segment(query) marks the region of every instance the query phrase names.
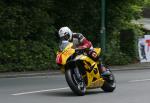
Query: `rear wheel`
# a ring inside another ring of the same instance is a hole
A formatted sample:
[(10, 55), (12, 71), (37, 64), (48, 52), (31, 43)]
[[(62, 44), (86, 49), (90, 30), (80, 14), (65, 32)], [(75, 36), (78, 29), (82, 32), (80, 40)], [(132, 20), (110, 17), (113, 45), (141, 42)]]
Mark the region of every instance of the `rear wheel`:
[(115, 90), (116, 86), (116, 81), (114, 76), (111, 72), (111, 75), (108, 77), (103, 77), (105, 81), (102, 87), (101, 88), (106, 92), (113, 92)]
[(80, 96), (86, 95), (85, 94), (86, 90), (86, 86), (84, 80), (82, 78), (82, 74), (80, 73), (78, 68), (77, 67), (73, 69), (68, 68), (70, 69), (66, 69), (65, 74), (66, 80), (69, 86), (74, 93)]

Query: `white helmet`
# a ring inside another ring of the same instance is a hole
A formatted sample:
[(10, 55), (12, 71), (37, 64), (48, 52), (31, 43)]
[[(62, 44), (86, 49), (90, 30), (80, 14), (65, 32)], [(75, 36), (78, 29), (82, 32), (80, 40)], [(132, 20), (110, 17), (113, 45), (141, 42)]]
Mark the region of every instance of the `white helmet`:
[(65, 40), (70, 41), (72, 38), (73, 33), (72, 32), (68, 27), (62, 27), (61, 29), (60, 27), (59, 33), (59, 37), (63, 40)]

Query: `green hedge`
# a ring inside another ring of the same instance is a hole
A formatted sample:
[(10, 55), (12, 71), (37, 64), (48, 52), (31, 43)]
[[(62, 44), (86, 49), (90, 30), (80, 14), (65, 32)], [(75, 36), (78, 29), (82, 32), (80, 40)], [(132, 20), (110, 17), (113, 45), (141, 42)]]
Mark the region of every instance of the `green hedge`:
[(36, 41), (27, 41), (21, 40), (19, 41), (13, 40), (5, 42), (0, 42), (0, 49), (1, 47), (0, 56), (0, 72), (17, 71), (30, 71), (37, 70), (35, 71), (43, 70), (47, 70), (51, 67), (54, 67), (54, 65), (53, 65), (55, 61), (54, 62), (54, 57), (53, 53), (50, 52), (50, 48), (48, 46)]
[(132, 58), (133, 61), (137, 59), (138, 59), (138, 39), (137, 39), (140, 34), (139, 32), (136, 32), (136, 29), (130, 29), (128, 30), (123, 30), (120, 35), (120, 46), (121, 52), (126, 54), (131, 58)]
[[(98, 0), (92, 1), (94, 0), (87, 0), (83, 1), (79, 0), (1, 0), (0, 3), (0, 64), (0, 72), (13, 71), (20, 71), (43, 70), (58, 68), (55, 62), (55, 56), (54, 52), (52, 48), (57, 49), (58, 45), (58, 41), (57, 34), (58, 29), (63, 26), (68, 26), (75, 32), (80, 32), (90, 40), (91, 40), (94, 46), (98, 46), (100, 42), (100, 38), (99, 36), (100, 32), (101, 16), (101, 2)], [(127, 1), (119, 0), (106, 0), (106, 30), (107, 52), (104, 54), (105, 58), (105, 62), (109, 64), (126, 64), (132, 62), (132, 57), (136, 58), (134, 57), (137, 55), (133, 55), (137, 52), (132, 52), (131, 48), (136, 48), (135, 45), (130, 45), (136, 42), (137, 38), (130, 38), (132, 39), (130, 43), (126, 45), (118, 45), (122, 42), (119, 41), (119, 34), (120, 30), (134, 29), (132, 30), (137, 31), (140, 29), (131, 27), (131, 20), (140, 18), (140, 14), (144, 5), (149, 0), (125, 0)], [(134, 35), (137, 36), (138, 33)]]
[(118, 40), (114, 39), (107, 44), (107, 49), (105, 53), (103, 53), (104, 61), (105, 64), (108, 65), (122, 65), (127, 64), (131, 62), (131, 58), (126, 54), (121, 52), (120, 50), (120, 46), (118, 42), (120, 41)]

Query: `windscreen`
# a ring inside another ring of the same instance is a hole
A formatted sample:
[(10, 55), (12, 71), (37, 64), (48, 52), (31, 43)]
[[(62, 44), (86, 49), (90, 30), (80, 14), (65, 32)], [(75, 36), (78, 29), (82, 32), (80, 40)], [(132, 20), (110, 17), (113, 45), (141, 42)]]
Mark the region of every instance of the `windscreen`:
[(68, 41), (62, 41), (59, 46), (60, 51), (63, 51), (69, 43)]

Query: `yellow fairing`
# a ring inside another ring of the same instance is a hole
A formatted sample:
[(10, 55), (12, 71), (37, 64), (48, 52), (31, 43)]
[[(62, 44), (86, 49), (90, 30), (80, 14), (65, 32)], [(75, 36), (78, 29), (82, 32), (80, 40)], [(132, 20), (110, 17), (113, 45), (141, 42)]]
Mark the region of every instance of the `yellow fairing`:
[[(103, 85), (104, 81), (102, 78), (100, 78), (99, 70), (98, 69), (97, 62), (93, 61), (92, 59), (87, 56), (83, 55), (80, 55), (75, 58), (77, 60), (78, 59), (79, 61), (79, 59), (84, 61), (84, 66), (87, 72), (86, 71), (87, 80), (88, 80), (87, 84), (87, 88), (92, 88), (99, 87)], [(96, 49), (98, 53), (99, 52), (100, 54), (100, 49)], [(93, 79), (96, 79), (94, 82)]]
[[(86, 55), (79, 55), (77, 56), (76, 56), (74, 60), (82, 60), (84, 64), (83, 66), (84, 66), (86, 73), (87, 74), (83, 75), (83, 79), (85, 76), (87, 79), (87, 88), (92, 88), (101, 87), (104, 83), (104, 81), (100, 76), (97, 64), (100, 63), (93, 60), (89, 57)], [(62, 69), (61, 67), (62, 72), (65, 70), (64, 66), (65, 66), (68, 59), (74, 52), (75, 54), (75, 49), (72, 49), (72, 45), (74, 44), (71, 43), (61, 52), (56, 53), (60, 55), (62, 60), (61, 65), (62, 63)], [(101, 48), (94, 48), (94, 50), (99, 56), (101, 52)]]
[(58, 52), (61, 53), (62, 61), (62, 63), (60, 64), (65, 65), (67, 60), (75, 51), (76, 50), (71, 48), (73, 44), (71, 42), (62, 52)]
[(94, 48), (94, 50), (99, 56), (101, 52), (101, 48)]

